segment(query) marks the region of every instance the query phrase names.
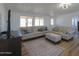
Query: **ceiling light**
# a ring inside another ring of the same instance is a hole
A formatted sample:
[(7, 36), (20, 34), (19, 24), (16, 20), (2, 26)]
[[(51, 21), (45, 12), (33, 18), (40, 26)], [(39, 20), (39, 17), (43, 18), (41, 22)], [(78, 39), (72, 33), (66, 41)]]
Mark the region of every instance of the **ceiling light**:
[(59, 6), (59, 8), (66, 9), (70, 7), (71, 5), (71, 3), (61, 3), (57, 6)]

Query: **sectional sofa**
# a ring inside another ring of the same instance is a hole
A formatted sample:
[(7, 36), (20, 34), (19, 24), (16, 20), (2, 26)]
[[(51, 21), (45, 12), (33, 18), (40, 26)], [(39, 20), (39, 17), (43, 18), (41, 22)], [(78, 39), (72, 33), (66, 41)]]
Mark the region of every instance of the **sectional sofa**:
[(51, 31), (46, 28), (47, 27), (41, 26), (39, 27), (31, 27), (25, 28), (21, 28), (22, 36), (22, 40), (28, 40), (33, 38), (42, 37), (40, 36), (45, 36), (46, 33), (51, 33), (61, 35), (61, 37), (67, 40), (71, 39), (73, 37), (73, 33), (76, 32), (70, 28), (66, 27), (60, 27), (58, 26), (57, 28), (57, 26), (53, 28), (52, 29)]
[(52, 31), (47, 30), (47, 28), (45, 27), (40, 27), (42, 26), (38, 27), (33, 27), (25, 28), (21, 28), (22, 36), (22, 40), (28, 40), (34, 38), (40, 37), (45, 35), (47, 33)]

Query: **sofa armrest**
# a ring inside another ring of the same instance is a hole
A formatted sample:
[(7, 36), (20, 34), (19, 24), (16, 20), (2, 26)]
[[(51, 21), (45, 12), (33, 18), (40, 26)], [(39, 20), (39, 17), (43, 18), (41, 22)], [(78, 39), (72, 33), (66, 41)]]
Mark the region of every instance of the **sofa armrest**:
[(71, 33), (67, 33), (66, 35), (65, 32), (62, 36), (62, 38), (68, 40), (72, 38), (73, 36), (72, 31)]

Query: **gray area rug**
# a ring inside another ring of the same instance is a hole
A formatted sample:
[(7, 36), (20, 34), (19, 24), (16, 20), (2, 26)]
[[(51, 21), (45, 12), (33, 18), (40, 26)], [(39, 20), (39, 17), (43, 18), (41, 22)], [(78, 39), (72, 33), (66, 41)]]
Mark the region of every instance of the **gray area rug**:
[(61, 54), (63, 52), (64, 48), (61, 47), (56, 44), (54, 44), (49, 41), (45, 40), (45, 38), (38, 38), (40, 39), (31, 40), (24, 43), (23, 44), (28, 51), (28, 54), (25, 55), (32, 56), (57, 56)]

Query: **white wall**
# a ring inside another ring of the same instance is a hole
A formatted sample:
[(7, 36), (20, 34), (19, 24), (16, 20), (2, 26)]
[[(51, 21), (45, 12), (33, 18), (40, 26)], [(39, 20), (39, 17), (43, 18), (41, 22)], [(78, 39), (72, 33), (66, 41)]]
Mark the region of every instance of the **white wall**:
[(7, 14), (4, 6), (4, 4), (0, 3), (0, 31), (5, 31), (6, 29), (6, 21), (7, 19), (6, 20), (7, 16), (6, 18)]
[[(72, 13), (64, 15), (58, 16), (56, 20), (56, 24), (57, 26), (61, 26), (72, 27), (72, 17), (75, 16), (79, 16), (79, 12), (75, 12), (77, 13)], [(79, 22), (79, 19), (78, 20)]]
[[(40, 16), (44, 17), (45, 23), (44, 21), (44, 26), (46, 26), (50, 29), (57, 25), (58, 26), (64, 26), (71, 27), (72, 25), (72, 17), (75, 16), (79, 16), (79, 12), (69, 14), (57, 16), (59, 17), (55, 18), (57, 17), (53, 17), (55, 22), (54, 21), (55, 25), (53, 26), (50, 25), (50, 21), (51, 17), (47, 15), (43, 14), (30, 13), (16, 12), (12, 11), (11, 14), (11, 30), (19, 30), (20, 20), (20, 16), (33, 16), (42, 17)], [(8, 10), (6, 9), (5, 8), (3, 4), (0, 4), (0, 31), (5, 31), (7, 28), (7, 19), (8, 19), (7, 17), (8, 15), (7, 16), (8, 12), (7, 14)]]
[(20, 18), (19, 15), (20, 14), (14, 13), (12, 11), (11, 16), (11, 30), (19, 30), (19, 21), (20, 23), (19, 18)]
[(49, 28), (49, 29), (53, 27), (53, 26), (50, 25), (50, 21), (51, 17), (45, 15), (39, 14), (37, 14), (33, 13), (35, 14), (30, 13), (26, 13), (16, 12), (12, 12), (11, 15), (11, 30), (16, 31), (14, 30), (19, 30), (20, 22), (20, 16), (31, 16), (42, 17), (40, 16), (44, 17), (45, 23), (44, 21), (44, 26), (50, 27)]
[[(45, 23), (44, 21), (44, 26), (46, 26), (50, 29), (57, 25), (58, 26), (62, 26), (71, 27), (72, 25), (72, 17), (75, 16), (79, 16), (79, 12), (72, 13), (64, 15), (61, 15), (57, 17), (54, 17), (54, 19), (55, 23), (54, 21), (55, 25), (53, 26), (50, 25), (50, 21), (51, 17), (47, 15), (43, 14), (31, 13), (15, 12), (13, 10), (11, 13), (11, 30), (19, 30), (20, 20), (20, 16), (33, 16), (42, 17), (40, 16), (44, 17)], [(8, 11), (9, 10), (4, 7), (4, 4), (0, 3), (0, 31), (4, 31), (7, 30), (7, 21), (8, 17), (7, 19), (8, 13), (7, 14)], [(79, 19), (78, 20), (79, 22)]]

